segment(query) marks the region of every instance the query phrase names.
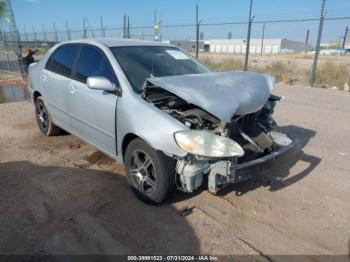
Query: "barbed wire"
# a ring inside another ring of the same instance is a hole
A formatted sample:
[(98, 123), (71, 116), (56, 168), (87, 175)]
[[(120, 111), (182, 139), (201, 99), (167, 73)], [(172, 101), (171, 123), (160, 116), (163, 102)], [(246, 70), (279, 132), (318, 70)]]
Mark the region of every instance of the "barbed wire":
[[(305, 18), (301, 19), (290, 19), (268, 20), (257, 20), (252, 22), (252, 24), (259, 24), (280, 23), (303, 22), (315, 22), (319, 21), (319, 18)], [(200, 26), (214, 26), (237, 25), (243, 25), (249, 23), (246, 21), (230, 21), (226, 22), (220, 22), (206, 23), (202, 22)], [(192, 27), (196, 27), (195, 23), (187, 24), (166, 24), (162, 25), (162, 28), (171, 28)], [(343, 16), (339, 17), (327, 17), (323, 20), (325, 21), (346, 20), (350, 20), (350, 16)], [(153, 25), (145, 26), (132, 26), (132, 25), (128, 28), (133, 29), (153, 29), (154, 27)], [(123, 27), (109, 27), (105, 26), (104, 29), (109, 31), (114, 30), (123, 30)], [(76, 33), (81, 32), (81, 29), (70, 29), (69, 32)], [(67, 32), (64, 30), (58, 30), (56, 31), (46, 31), (46, 33)], [(98, 27), (89, 29), (92, 30), (102, 30)], [(24, 35), (24, 32), (20, 33)], [(27, 35), (30, 32), (26, 32)], [(40, 32), (39, 30), (35, 32)]]

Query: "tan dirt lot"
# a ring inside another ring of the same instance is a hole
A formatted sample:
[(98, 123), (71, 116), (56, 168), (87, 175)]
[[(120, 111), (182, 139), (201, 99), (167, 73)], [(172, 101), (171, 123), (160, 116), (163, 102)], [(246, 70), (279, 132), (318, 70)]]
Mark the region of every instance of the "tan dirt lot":
[[(7, 254), (210, 254), (257, 254), (265, 256), (280, 254), (348, 254), (350, 233), (350, 168), (349, 164), (350, 148), (349, 138), (350, 130), (350, 94), (336, 90), (318, 89), (296, 86), (278, 86), (274, 92), (287, 98), (277, 106), (275, 116), (278, 123), (286, 132), (295, 134), (303, 140), (303, 151), (282, 166), (278, 166), (272, 171), (251, 181), (229, 186), (215, 197), (203, 189), (193, 194), (178, 193), (162, 206), (153, 206), (142, 203), (132, 193), (126, 181), (123, 169), (112, 160), (72, 135), (66, 134), (55, 137), (46, 137), (39, 132), (35, 122), (33, 106), (27, 102), (0, 104), (0, 254)], [(178, 213), (179, 209), (186, 206), (193, 207), (192, 212), (184, 218)]]

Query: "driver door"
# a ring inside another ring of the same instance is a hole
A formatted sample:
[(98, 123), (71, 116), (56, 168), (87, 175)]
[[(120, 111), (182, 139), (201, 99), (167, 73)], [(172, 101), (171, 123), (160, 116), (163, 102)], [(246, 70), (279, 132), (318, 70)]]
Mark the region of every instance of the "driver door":
[(68, 99), (72, 129), (75, 134), (85, 140), (113, 158), (116, 156), (116, 140), (115, 135), (117, 95), (113, 92), (90, 89), (86, 83), (88, 77), (93, 76), (102, 76), (107, 78), (113, 83), (118, 84), (117, 78), (107, 58), (102, 50), (94, 46), (86, 45), (82, 45), (80, 51), (79, 57), (74, 76), (69, 89)]

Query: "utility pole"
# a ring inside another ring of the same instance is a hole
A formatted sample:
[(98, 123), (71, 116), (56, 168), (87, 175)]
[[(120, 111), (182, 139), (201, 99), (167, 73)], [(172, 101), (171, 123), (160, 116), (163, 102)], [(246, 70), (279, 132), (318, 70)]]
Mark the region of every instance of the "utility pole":
[(327, 0), (322, 0), (322, 4), (321, 9), (320, 18), (318, 32), (317, 40), (315, 50), (314, 60), (312, 70), (311, 79), (310, 83), (313, 88), (316, 79), (317, 67), (318, 59), (320, 48), (321, 39), (322, 35), (323, 26), (325, 15), (325, 10), (324, 12), (326, 1)]
[(309, 44), (309, 35), (310, 31), (308, 28), (307, 30), (305, 44), (305, 53), (307, 53)]
[(252, 22), (254, 18), (255, 17), (251, 17), (252, 13), (252, 10), (253, 0), (250, 0), (249, 18), (248, 23), (247, 39), (246, 44), (245, 60), (244, 67), (244, 71), (247, 71), (248, 69), (248, 60), (249, 56), (250, 42), (251, 28)]
[(53, 22), (54, 37), (54, 40), (57, 44), (58, 40), (58, 34), (56, 30), (55, 22)]
[(261, 54), (263, 54), (264, 47), (264, 43), (265, 31), (265, 23), (263, 23), (262, 35), (261, 46)]
[(70, 30), (69, 29), (68, 22), (66, 19), (65, 23), (66, 25), (67, 39), (70, 40), (71, 40)]
[(196, 6), (196, 58), (198, 58), (199, 46), (199, 28), (198, 13), (198, 3)]
[(348, 30), (348, 25), (345, 30), (344, 37), (342, 45), (342, 49), (345, 49), (346, 42)]

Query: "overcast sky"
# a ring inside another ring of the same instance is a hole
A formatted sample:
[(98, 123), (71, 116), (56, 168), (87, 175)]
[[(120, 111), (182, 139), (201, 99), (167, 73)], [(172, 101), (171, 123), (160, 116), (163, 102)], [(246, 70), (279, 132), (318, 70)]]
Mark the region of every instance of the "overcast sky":
[[(204, 24), (215, 22), (246, 21), (248, 16), (249, 6), (249, 0), (142, 0), (13, 0), (13, 7), (18, 30), (23, 31), (25, 26), (27, 33), (33, 32), (33, 25), (36, 31), (41, 32), (43, 24), (46, 31), (52, 31), (54, 21), (58, 30), (65, 30), (65, 21), (67, 20), (71, 29), (81, 29), (83, 17), (86, 17), (91, 28), (100, 28), (100, 16), (102, 16), (104, 25), (108, 27), (122, 27), (123, 14), (129, 14), (131, 26), (152, 26), (154, 19), (154, 9), (157, 9), (158, 19), (162, 21), (162, 25), (185, 24), (191, 24), (195, 22), (195, 4), (199, 5), (199, 16)], [(318, 18), (322, 0), (254, 0), (253, 13), (256, 21), (302, 18)], [(281, 23), (266, 24), (266, 38), (285, 38), (304, 41), (306, 30), (310, 29), (311, 42), (315, 40), (317, 32), (318, 22)], [(226, 25), (224, 26), (202, 26), (200, 31), (204, 32), (205, 39), (216, 38), (226, 38), (228, 32), (232, 32), (233, 38), (246, 38), (246, 25)], [(324, 28), (323, 43), (343, 36), (346, 26), (350, 24), (350, 19), (338, 21), (326, 21)], [(326, 5), (327, 17), (339, 17), (350, 16), (350, 0), (328, 0)], [(189, 27), (187, 28), (162, 28), (162, 39), (193, 39), (195, 35), (195, 28)], [(130, 34), (137, 36), (153, 34), (153, 29), (133, 29)], [(254, 24), (252, 32), (252, 37), (261, 37), (262, 29), (262, 24)], [(108, 36), (122, 36), (121, 30), (106, 31)], [(81, 35), (78, 31), (77, 36)]]

